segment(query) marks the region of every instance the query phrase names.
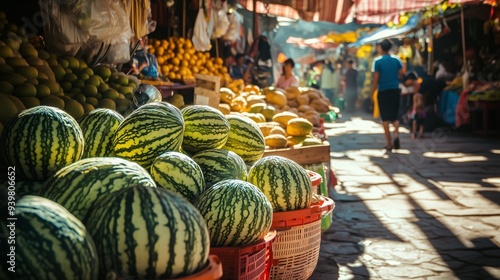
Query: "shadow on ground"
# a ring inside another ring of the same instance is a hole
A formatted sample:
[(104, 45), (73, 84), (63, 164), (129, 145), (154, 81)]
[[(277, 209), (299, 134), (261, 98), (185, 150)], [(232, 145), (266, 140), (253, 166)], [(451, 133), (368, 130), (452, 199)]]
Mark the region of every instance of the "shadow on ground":
[[(324, 232), (320, 258), (317, 268), (311, 279), (320, 279), (324, 275), (328, 275), (328, 279), (348, 278), (398, 278), (410, 275), (426, 277), (438, 274), (461, 279), (496, 279), (485, 267), (500, 268), (500, 248), (491, 240), (492, 236), (476, 236), (472, 229), (476, 221), (473, 215), (447, 217), (448, 212), (474, 209), (478, 207), (500, 206), (498, 189), (500, 158), (500, 144), (490, 139), (475, 138), (455, 132), (448, 128), (439, 128), (427, 134), (425, 139), (411, 140), (407, 134), (401, 135), (402, 149), (388, 154), (380, 148), (385, 145), (381, 127), (368, 117), (339, 122), (328, 132), (331, 146), (332, 168), (341, 175), (340, 183), (331, 195), (336, 202), (332, 226)], [(482, 196), (481, 205), (476, 205), (466, 197), (476, 195)], [(378, 248), (378, 242), (390, 248)], [(416, 249), (424, 253), (409, 252)], [(416, 265), (419, 269), (411, 267), (406, 264)]]

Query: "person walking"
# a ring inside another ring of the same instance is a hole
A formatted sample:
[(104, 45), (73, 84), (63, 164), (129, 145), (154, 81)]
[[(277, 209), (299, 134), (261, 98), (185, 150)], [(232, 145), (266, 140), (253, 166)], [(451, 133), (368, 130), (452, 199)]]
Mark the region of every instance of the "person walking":
[[(372, 69), (373, 74), (371, 94), (373, 100), (375, 92), (378, 90), (377, 99), (379, 106), (382, 123), (386, 140), (386, 144), (385, 149), (389, 151), (400, 148), (399, 133), (399, 123), (398, 116), (400, 97), (399, 79), (403, 77), (403, 66), (402, 62), (397, 56), (389, 54), (392, 44), (387, 38), (377, 45), (377, 50), (380, 55), (373, 60)], [(394, 142), (391, 141), (391, 135), (389, 127), (390, 123), (392, 123), (394, 127)]]
[(344, 94), (346, 105), (346, 113), (353, 113), (355, 109), (356, 102), (358, 95), (358, 88), (357, 90), (358, 82), (358, 71), (352, 67), (354, 63), (353, 60), (349, 59), (346, 64), (346, 70), (342, 78), (343, 83), (345, 87)]
[[(330, 103), (335, 106), (335, 64), (334, 62), (333, 64), (331, 60), (326, 60), (322, 66), (322, 69), (320, 79), (320, 85), (321, 91), (325, 97), (329, 99)], [(338, 91), (337, 94), (338, 96)]]

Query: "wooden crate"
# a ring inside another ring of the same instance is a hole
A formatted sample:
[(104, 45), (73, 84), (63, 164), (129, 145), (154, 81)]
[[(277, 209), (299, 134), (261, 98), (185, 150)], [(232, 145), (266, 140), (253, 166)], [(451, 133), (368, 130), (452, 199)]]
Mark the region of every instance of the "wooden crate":
[(323, 145), (311, 146), (300, 147), (296, 148), (274, 149), (265, 150), (264, 157), (273, 155), (276, 156), (281, 156), (292, 160), (296, 162), (301, 165), (321, 163), (330, 163), (330, 146), (328, 142), (324, 140)]

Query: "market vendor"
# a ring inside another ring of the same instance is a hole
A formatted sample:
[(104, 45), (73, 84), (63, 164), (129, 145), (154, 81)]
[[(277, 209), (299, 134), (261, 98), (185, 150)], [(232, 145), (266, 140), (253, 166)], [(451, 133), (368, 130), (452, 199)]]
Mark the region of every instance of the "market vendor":
[(247, 66), (245, 63), (245, 55), (242, 53), (238, 53), (235, 57), (235, 64), (231, 66), (230, 71), (230, 75), (232, 79), (243, 79), (245, 74), (247, 70)]
[(295, 66), (294, 60), (290, 58), (286, 60), (285, 61), (283, 67), (283, 71), (275, 86), (279, 88), (285, 89), (289, 87), (297, 87), (299, 86), (299, 82), (297, 78), (293, 73), (293, 70)]

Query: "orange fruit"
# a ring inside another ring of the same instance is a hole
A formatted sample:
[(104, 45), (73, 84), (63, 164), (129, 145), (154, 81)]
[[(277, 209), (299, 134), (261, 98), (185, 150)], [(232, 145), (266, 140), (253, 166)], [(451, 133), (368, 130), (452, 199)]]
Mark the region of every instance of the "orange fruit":
[(215, 64), (218, 65), (223, 65), (223, 59), (219, 57), (218, 56), (215, 60)]
[(182, 80), (182, 76), (180, 74), (176, 74), (176, 79), (180, 80), (181, 78)]
[(160, 46), (161, 42), (158, 40), (152, 40), (153, 45), (156, 47)]
[(160, 46), (156, 48), (155, 53), (160, 56), (164, 54), (165, 49), (162, 47)]
[(176, 74), (172, 72), (171, 71), (168, 75), (168, 78), (172, 80), (175, 79), (176, 79)]
[(182, 66), (185, 67), (189, 67), (189, 62), (186, 60), (182, 60), (181, 63)]
[(162, 56), (158, 56), (157, 59), (157, 61), (159, 65), (163, 65), (165, 61), (164, 57)]
[(176, 66), (178, 66), (180, 64), (180, 60), (176, 57), (175, 57), (171, 59), (171, 63)]
[(191, 49), (193, 48), (192, 41), (190, 39), (186, 39), (184, 45), (185, 43), (185, 48), (187, 49)]
[(169, 72), (169, 67), (167, 65), (163, 65), (162, 67), (161, 65), (161, 70), (162, 74), (166, 76)]

